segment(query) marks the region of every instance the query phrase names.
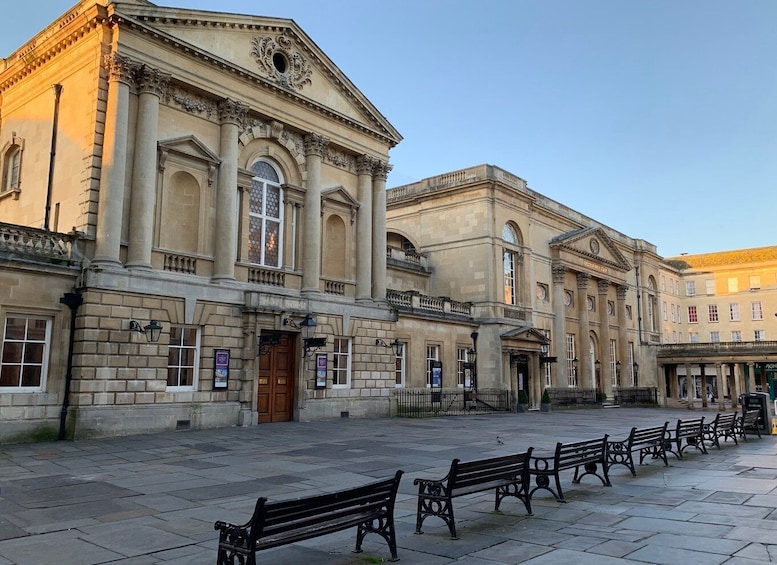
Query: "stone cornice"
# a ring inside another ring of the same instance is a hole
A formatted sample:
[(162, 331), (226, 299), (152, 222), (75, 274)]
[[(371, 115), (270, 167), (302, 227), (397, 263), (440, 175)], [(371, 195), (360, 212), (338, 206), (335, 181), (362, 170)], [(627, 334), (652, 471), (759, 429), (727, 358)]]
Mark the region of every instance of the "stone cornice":
[(0, 92), (16, 84), (54, 59), (60, 54), (85, 37), (101, 27), (108, 19), (106, 6), (93, 5), (83, 12), (79, 12), (77, 8), (71, 11), (29, 41), (21, 48), (6, 59), (6, 67), (0, 73)]

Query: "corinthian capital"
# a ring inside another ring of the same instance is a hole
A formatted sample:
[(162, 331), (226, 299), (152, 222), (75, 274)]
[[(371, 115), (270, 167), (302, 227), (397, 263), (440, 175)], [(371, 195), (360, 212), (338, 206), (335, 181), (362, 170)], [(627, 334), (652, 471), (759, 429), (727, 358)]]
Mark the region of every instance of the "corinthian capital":
[(366, 155), (361, 155), (356, 158), (356, 171), (358, 175), (371, 175), (375, 164), (375, 160), (373, 157)]
[(607, 294), (609, 290), (610, 284), (608, 280), (600, 279), (597, 282), (598, 289), (598, 293), (601, 294)]
[(141, 93), (145, 92), (154, 94), (160, 97), (164, 96), (166, 92), (171, 76), (157, 69), (144, 65), (138, 71), (137, 76), (138, 88)]
[(218, 105), (219, 118), (222, 124), (230, 123), (239, 125), (244, 122), (248, 111), (248, 106), (238, 101), (230, 99), (223, 99)]
[(567, 271), (567, 267), (563, 265), (556, 263), (552, 265), (552, 278), (554, 283), (564, 283)]
[(383, 181), (387, 180), (388, 173), (393, 169), (393, 165), (391, 165), (386, 161), (379, 160), (375, 160), (374, 171), (375, 178)]
[(304, 148), (306, 156), (315, 155), (323, 157), (325, 148), (330, 142), (329, 138), (314, 133), (310, 133), (304, 136)]
[(616, 295), (619, 300), (624, 300), (627, 298), (627, 294), (630, 287), (626, 284), (622, 284), (617, 286), (616, 291)]
[(138, 64), (128, 57), (116, 53), (106, 54), (104, 62), (109, 74), (109, 80), (121, 82), (131, 86), (136, 82), (136, 72), (138, 68)]
[(590, 274), (581, 272), (577, 274), (577, 288), (581, 290), (587, 289), (590, 278)]

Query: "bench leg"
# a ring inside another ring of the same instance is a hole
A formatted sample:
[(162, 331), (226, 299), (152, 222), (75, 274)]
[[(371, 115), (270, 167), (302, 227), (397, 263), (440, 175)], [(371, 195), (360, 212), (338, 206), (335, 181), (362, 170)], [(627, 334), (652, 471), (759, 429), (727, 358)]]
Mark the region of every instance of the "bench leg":
[(386, 516), (388, 517), (365, 522), (359, 525), (357, 531), (357, 538), (354, 553), (362, 553), (361, 547), (365, 536), (369, 533), (374, 533), (379, 535), (387, 542), (392, 557), (391, 561), (398, 561), (395, 529), (394, 525), (393, 516)]
[[(535, 476), (535, 486), (528, 492), (528, 499), (530, 500), (535, 492), (540, 489), (549, 491), (553, 495), (557, 502), (566, 502), (563, 497), (563, 492), (561, 488), (559, 476), (558, 472), (550, 472), (536, 473), (537, 472), (531, 474)], [(550, 485), (550, 478), (551, 475), (555, 478), (556, 490), (553, 489)]]
[(516, 497), (524, 503), (528, 515), (533, 515), (531, 508), (530, 499), (528, 493), (528, 486), (525, 481), (518, 484), (514, 484), (497, 487), (495, 495), (495, 511), (499, 511), (501, 502), (505, 497), (510, 496)]
[(435, 516), (441, 518), (449, 528), (451, 539), (458, 539), (456, 531), (452, 502), (451, 498), (445, 499), (430, 499), (419, 494), (418, 499), (416, 526), (415, 534), (422, 534), (422, 525), (425, 519), (430, 516)]

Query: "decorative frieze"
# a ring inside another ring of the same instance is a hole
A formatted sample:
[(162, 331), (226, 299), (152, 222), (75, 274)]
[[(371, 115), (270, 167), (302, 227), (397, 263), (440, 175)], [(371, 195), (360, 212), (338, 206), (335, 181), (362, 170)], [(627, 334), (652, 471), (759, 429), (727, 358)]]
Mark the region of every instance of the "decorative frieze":
[(356, 163), (356, 157), (343, 151), (328, 147), (325, 153), (324, 158), (327, 163), (346, 170), (353, 173), (357, 172), (358, 167)]
[(209, 119), (213, 118), (216, 114), (216, 103), (215, 101), (187, 91), (179, 87), (175, 86), (167, 89), (165, 98), (165, 102), (169, 104), (173, 102), (188, 113), (192, 114), (203, 115)]

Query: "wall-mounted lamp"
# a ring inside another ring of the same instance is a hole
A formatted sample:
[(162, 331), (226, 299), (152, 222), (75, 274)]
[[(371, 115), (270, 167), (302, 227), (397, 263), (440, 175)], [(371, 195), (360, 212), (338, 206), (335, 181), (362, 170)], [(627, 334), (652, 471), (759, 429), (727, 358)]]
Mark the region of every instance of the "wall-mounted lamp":
[(403, 346), (404, 344), (395, 338), (395, 340), (389, 344), (382, 339), (376, 337), (375, 345), (384, 347), (392, 349), (396, 357), (399, 357), (402, 353)]
[(149, 324), (141, 328), (139, 321), (131, 320), (129, 324), (129, 330), (145, 334), (146, 340), (149, 342), (158, 342), (163, 328), (156, 320), (151, 320)]
[(640, 381), (638, 379), (639, 375), (638, 371), (639, 369), (639, 365), (636, 361), (633, 363), (634, 377), (634, 384), (633, 386), (637, 387), (639, 386), (638, 382)]
[(303, 341), (303, 357), (307, 357), (309, 353), (315, 352), (322, 347), (326, 347), (326, 337), (317, 338), (313, 337), (317, 324), (312, 314), (307, 313), (301, 322), (297, 323), (291, 318), (284, 318), (283, 325), (287, 325), (297, 329), (301, 330)]
[(572, 360), (572, 370), (574, 378), (576, 379), (577, 375), (577, 371), (578, 359), (579, 358), (575, 357)]

